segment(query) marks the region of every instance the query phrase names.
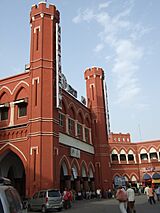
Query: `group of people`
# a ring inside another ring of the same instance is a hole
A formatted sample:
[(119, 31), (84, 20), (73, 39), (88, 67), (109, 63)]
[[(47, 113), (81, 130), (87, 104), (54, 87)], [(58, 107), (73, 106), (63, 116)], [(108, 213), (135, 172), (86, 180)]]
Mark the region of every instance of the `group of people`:
[(133, 189), (132, 189), (130, 185), (129, 184), (127, 189), (128, 190), (126, 190), (120, 186), (119, 187), (116, 194), (116, 198), (119, 202), (119, 206), (121, 213), (134, 213), (136, 212), (135, 205), (135, 193)]
[(150, 186), (146, 186), (144, 190), (144, 194), (148, 195), (147, 196), (148, 201), (151, 205), (156, 203), (155, 198), (156, 196), (157, 201), (160, 201), (160, 187), (154, 188)]
[(101, 190), (99, 187), (95, 192), (89, 191), (91, 190), (86, 191), (82, 190), (83, 191), (78, 191), (77, 194), (74, 190), (70, 190), (67, 188), (65, 188), (62, 194), (63, 196), (64, 208), (66, 209), (71, 208), (72, 201), (76, 200), (75, 199), (79, 200), (88, 199), (96, 198), (100, 199), (102, 197)]
[(65, 189), (63, 193), (64, 208), (66, 209), (71, 208), (71, 203), (73, 199), (73, 195), (72, 191), (66, 188)]
[[(130, 185), (128, 185), (126, 190), (121, 186), (120, 185), (116, 193), (116, 198), (119, 202), (119, 206), (120, 210), (121, 213), (134, 213), (136, 212), (135, 205), (135, 192), (133, 188), (132, 189)], [(155, 189), (150, 186), (146, 186), (144, 190), (144, 194), (148, 195), (147, 196), (148, 201), (151, 205), (156, 203), (155, 199), (155, 195), (158, 202), (159, 200), (160, 202), (160, 186)], [(73, 191), (66, 188), (65, 189), (63, 193), (64, 207), (66, 209), (71, 208), (71, 204), (74, 199), (75, 201), (75, 194)], [(94, 197), (100, 198), (102, 197), (102, 193), (100, 188), (99, 188), (95, 191), (95, 195), (96, 196), (92, 197), (93, 195), (91, 191), (86, 191), (85, 193), (81, 192), (81, 191), (77, 193), (77, 198), (78, 200), (83, 199), (87, 199), (96, 198)], [(110, 190), (108, 190), (108, 198), (112, 198), (112, 191)]]

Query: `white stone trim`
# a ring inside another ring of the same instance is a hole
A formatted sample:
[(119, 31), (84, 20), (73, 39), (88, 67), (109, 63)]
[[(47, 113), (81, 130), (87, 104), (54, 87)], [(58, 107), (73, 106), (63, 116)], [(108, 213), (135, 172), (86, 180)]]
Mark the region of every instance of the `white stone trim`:
[(40, 26), (38, 26), (34, 28), (34, 32), (35, 34), (37, 29), (38, 29), (40, 33)]
[(80, 140), (76, 139), (62, 133), (60, 133), (59, 136), (59, 143), (66, 145), (70, 147), (73, 147), (86, 152), (92, 154), (94, 154), (95, 153), (94, 148), (92, 145), (85, 143)]
[(36, 77), (32, 79), (32, 84), (33, 86), (36, 80), (37, 80), (38, 85), (40, 81), (39, 78), (40, 77)]
[(34, 154), (33, 153), (33, 150), (36, 150), (36, 154), (38, 154), (38, 146), (33, 146), (35, 147), (31, 147), (30, 150), (30, 155)]

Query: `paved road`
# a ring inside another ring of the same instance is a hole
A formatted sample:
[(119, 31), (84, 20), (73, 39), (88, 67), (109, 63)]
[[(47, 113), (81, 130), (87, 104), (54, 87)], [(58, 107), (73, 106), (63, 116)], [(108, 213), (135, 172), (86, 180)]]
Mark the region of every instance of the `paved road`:
[[(108, 200), (104, 199), (100, 200), (94, 199), (96, 200), (91, 200), (87, 201), (85, 200), (79, 201), (75, 201), (71, 209), (63, 210), (62, 213), (120, 213), (118, 205), (118, 201), (117, 201), (114, 199)], [(136, 196), (136, 212), (139, 213), (160, 213), (160, 201), (158, 204), (158, 202), (154, 205), (150, 205), (147, 201), (146, 196), (142, 195), (140, 196)]]

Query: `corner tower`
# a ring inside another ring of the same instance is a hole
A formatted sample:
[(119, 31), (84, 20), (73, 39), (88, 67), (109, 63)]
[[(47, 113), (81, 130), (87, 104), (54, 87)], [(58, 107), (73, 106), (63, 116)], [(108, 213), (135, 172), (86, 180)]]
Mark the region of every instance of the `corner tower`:
[(29, 194), (31, 194), (35, 191), (41, 189), (51, 187), (58, 187), (58, 181), (56, 177), (56, 166), (55, 164), (56, 160), (56, 156), (55, 151), (58, 145), (58, 110), (56, 106), (56, 92), (57, 88), (56, 84), (57, 76), (57, 70), (56, 66), (57, 62), (57, 53), (56, 49), (57, 45), (57, 27), (59, 23), (59, 12), (54, 5), (47, 6), (45, 2), (41, 2), (37, 5), (33, 5), (31, 9), (30, 16), (31, 33), (30, 56), (30, 83), (31, 87), (30, 92), (29, 128), (30, 134), (30, 167), (29, 175), (30, 189)]
[(86, 89), (88, 102), (88, 106), (91, 110), (92, 115), (93, 119), (93, 131), (95, 132), (92, 132), (93, 136), (93, 141), (95, 149), (95, 157), (96, 179), (96, 183), (97, 187), (101, 187), (104, 191), (105, 190), (109, 187), (111, 187), (111, 179), (110, 160), (109, 155), (108, 136), (108, 132), (107, 128), (109, 128), (107, 125), (107, 111), (106, 113), (107, 107), (106, 94), (104, 80), (104, 72), (102, 68), (93, 67), (93, 68), (85, 70)]

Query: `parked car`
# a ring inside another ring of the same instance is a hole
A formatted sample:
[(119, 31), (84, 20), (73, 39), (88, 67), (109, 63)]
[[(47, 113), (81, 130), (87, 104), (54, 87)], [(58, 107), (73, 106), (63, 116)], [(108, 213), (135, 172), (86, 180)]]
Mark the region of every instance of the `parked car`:
[(11, 181), (8, 179), (4, 178), (0, 178), (0, 213), (22, 213), (24, 212), (21, 200), (19, 195), (16, 189), (10, 185)]
[(44, 213), (48, 211), (53, 211), (55, 209), (59, 211), (61, 211), (63, 207), (62, 196), (59, 190), (55, 189), (48, 189), (46, 190), (42, 190), (35, 193), (28, 201), (28, 209), (29, 211), (36, 210), (41, 210), (42, 213)]

